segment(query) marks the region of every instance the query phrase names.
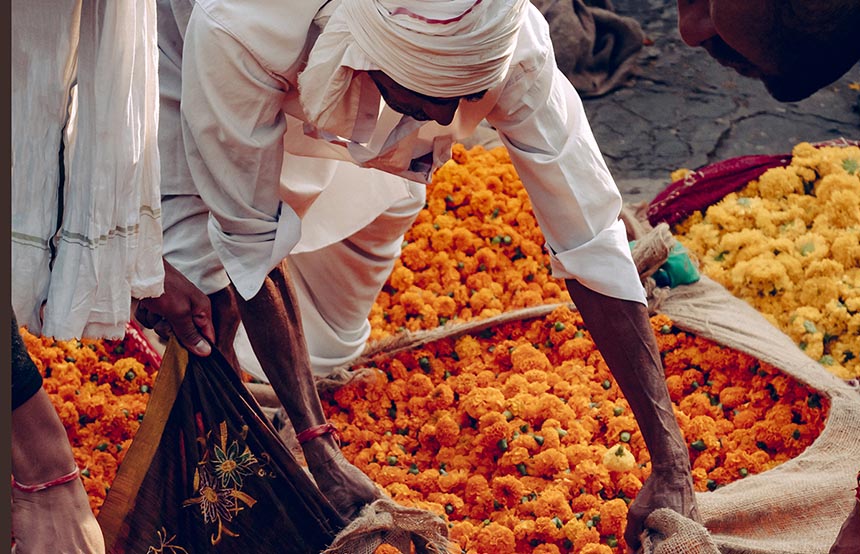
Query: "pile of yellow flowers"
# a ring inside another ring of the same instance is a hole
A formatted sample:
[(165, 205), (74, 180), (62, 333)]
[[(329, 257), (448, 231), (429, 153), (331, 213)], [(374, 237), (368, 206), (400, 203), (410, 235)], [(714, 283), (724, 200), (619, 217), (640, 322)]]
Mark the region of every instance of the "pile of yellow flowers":
[(122, 341), (80, 340), (60, 341), (32, 335), (26, 328), (20, 328), (22, 337), (30, 355), (44, 379), (43, 385), (58, 413), (68, 435), (93, 511), (97, 514), (116, 475), (117, 469), (142, 421), (157, 371), (139, 349), (139, 344), (127, 339)]
[[(738, 192), (730, 194), (704, 211), (696, 212), (674, 230), (679, 240), (700, 259), (702, 272), (720, 283), (738, 297), (747, 301), (790, 337), (809, 355), (839, 377), (846, 379), (860, 377), (860, 148), (853, 146), (816, 148), (806, 142), (794, 147), (790, 165), (769, 170)], [(683, 177), (684, 169), (673, 174), (673, 181)]]
[[(635, 419), (577, 312), (559, 307), (545, 318), (507, 323), (473, 335), (442, 339), (391, 357), (380, 355), (373, 363), (381, 370), (377, 379), (350, 384), (323, 395), (327, 415), (341, 431), (344, 455), (401, 503), (428, 509), (448, 519), (452, 539), (466, 554), (531, 552), (540, 554), (625, 552), (623, 536), (628, 506), (650, 473), (650, 459)], [(694, 485), (698, 491), (712, 490), (734, 480), (771, 468), (801, 453), (821, 433), (827, 413), (826, 399), (773, 368), (747, 355), (677, 330), (666, 316), (654, 316), (652, 322), (665, 363), (671, 397), (693, 461)]]

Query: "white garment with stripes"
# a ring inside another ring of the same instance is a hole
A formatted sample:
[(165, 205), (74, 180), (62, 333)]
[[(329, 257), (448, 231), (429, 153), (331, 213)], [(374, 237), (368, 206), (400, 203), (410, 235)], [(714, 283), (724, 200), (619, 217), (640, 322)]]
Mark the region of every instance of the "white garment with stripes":
[[(158, 117), (157, 42), (154, 0), (13, 0), (12, 7), (12, 297), (18, 322), (34, 332), (62, 339), (77, 337), (121, 338), (130, 315), (131, 298), (157, 296), (163, 291), (163, 278), (157, 130)], [(59, 155), (62, 143), (65, 151), (62, 170)]]

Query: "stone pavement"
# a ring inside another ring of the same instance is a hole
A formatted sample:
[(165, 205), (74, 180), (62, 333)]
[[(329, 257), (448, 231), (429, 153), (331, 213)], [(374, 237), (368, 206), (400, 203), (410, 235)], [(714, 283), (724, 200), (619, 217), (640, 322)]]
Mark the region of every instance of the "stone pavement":
[(771, 98), (759, 81), (742, 77), (710, 58), (703, 50), (689, 47), (681, 41), (677, 28), (676, 0), (614, 0), (615, 12), (638, 19), (651, 43), (640, 52), (637, 73), (627, 86), (602, 97), (584, 100), (585, 110), (605, 158), (627, 202), (649, 200), (668, 184), (670, 171), (683, 167), (693, 169), (718, 161), (742, 155), (788, 153), (797, 142), (812, 142), (836, 138), (860, 139), (860, 91), (848, 87), (860, 83), (860, 63), (838, 81), (803, 101), (783, 104)]

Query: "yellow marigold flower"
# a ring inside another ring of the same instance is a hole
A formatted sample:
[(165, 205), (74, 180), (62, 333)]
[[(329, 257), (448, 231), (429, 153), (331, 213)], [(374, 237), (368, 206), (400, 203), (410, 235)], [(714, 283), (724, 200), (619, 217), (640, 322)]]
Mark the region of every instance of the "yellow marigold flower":
[(750, 183), (749, 188), (749, 193), (756, 193), (765, 198), (773, 198), (777, 199), (786, 197), (790, 194), (803, 194), (804, 190), (804, 184), (803, 180), (793, 168), (776, 167), (769, 170), (760, 176), (758, 180)]
[(684, 168), (680, 168), (675, 170), (670, 173), (670, 182), (678, 181), (684, 179), (689, 175), (693, 173), (693, 171), (689, 169)]
[(629, 471), (636, 467), (636, 460), (634, 455), (625, 447), (623, 443), (618, 443), (607, 450), (602, 459), (603, 466), (609, 470), (621, 473)]

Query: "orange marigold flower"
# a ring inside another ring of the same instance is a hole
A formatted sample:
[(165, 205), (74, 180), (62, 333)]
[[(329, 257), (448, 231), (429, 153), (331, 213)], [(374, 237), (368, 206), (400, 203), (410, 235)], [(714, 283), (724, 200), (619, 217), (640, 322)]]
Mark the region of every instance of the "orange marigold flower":
[(483, 388), (479, 387), (467, 392), (464, 397), (461, 397), (461, 408), (471, 417), (475, 419), (479, 419), (487, 413), (492, 411), (499, 412), (503, 411), (505, 404), (505, 398), (502, 392), (495, 388)]
[(579, 552), (582, 554), (613, 554), (613, 549), (608, 546), (609, 545), (594, 542), (590, 542), (583, 547)]
[(559, 554), (562, 552), (558, 549), (560, 548), (554, 544), (550, 543), (542, 544), (537, 546), (532, 550), (532, 554)]
[(505, 552), (515, 552), (516, 541), (512, 530), (496, 523), (492, 523), (479, 529), (474, 538), (474, 546), (478, 552), (486, 553)]
[(501, 504), (507, 507), (513, 507), (518, 504), (525, 493), (524, 487), (518, 478), (512, 475), (503, 475), (493, 479), (492, 484), (493, 497)]
[(553, 448), (541, 451), (534, 455), (534, 456), (528, 465), (533, 472), (537, 475), (549, 477), (555, 476), (569, 469), (568, 459), (563, 452)]
[(449, 414), (445, 414), (436, 422), (435, 429), (435, 436), (441, 446), (454, 446), (457, 442), (460, 436), (460, 426)]
[(642, 481), (637, 476), (632, 473), (623, 473), (617, 481), (617, 488), (619, 491), (624, 493), (625, 497), (634, 499), (643, 485)]
[(622, 499), (617, 498), (606, 501), (600, 509), (600, 521), (599, 526), (602, 533), (606, 535), (613, 534), (617, 537), (622, 537), (625, 528), (628, 510), (626, 502)]
[(746, 388), (739, 386), (730, 386), (722, 389), (719, 394), (720, 403), (727, 409), (735, 409), (748, 401), (748, 392)]
[(407, 382), (407, 392), (413, 397), (427, 397), (434, 388), (433, 383), (429, 377), (421, 373), (412, 373)]
[(552, 366), (546, 355), (529, 344), (525, 344), (515, 348), (511, 354), (511, 361), (514, 369), (522, 373), (532, 370), (550, 371)]

